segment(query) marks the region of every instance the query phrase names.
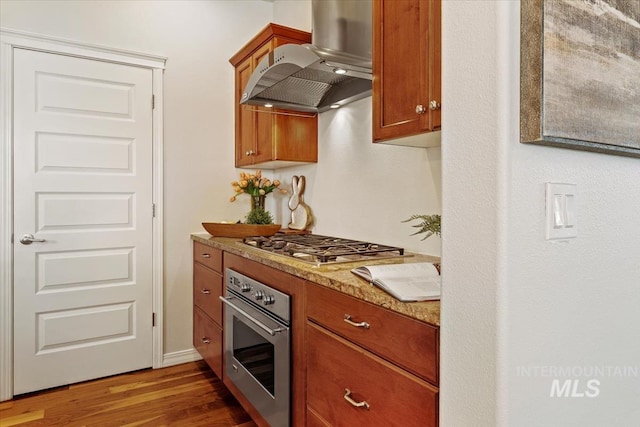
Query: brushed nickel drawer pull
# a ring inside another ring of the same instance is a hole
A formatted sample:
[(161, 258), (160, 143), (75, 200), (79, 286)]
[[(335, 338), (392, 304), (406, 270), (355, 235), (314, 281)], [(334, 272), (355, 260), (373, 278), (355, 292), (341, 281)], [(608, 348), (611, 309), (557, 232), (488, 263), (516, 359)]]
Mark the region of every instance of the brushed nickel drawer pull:
[(210, 290), (206, 289), (202, 289), (201, 292), (202, 294), (209, 295), (211, 293)]
[(202, 337), (201, 340), (204, 344), (209, 344), (211, 342), (210, 339), (209, 339), (206, 337)]
[(350, 397), (351, 393), (351, 389), (345, 388), (345, 393), (343, 397), (348, 402), (353, 406), (356, 407), (362, 407), (366, 409), (370, 409), (370, 405), (365, 401), (357, 402)]
[(355, 327), (363, 328), (365, 329), (369, 329), (370, 327), (369, 323), (365, 322), (361, 322), (357, 323), (351, 320), (351, 316), (349, 314), (345, 314), (343, 320), (347, 323)]
[(203, 253), (202, 256), (204, 258), (209, 258), (212, 256), (208, 253)]

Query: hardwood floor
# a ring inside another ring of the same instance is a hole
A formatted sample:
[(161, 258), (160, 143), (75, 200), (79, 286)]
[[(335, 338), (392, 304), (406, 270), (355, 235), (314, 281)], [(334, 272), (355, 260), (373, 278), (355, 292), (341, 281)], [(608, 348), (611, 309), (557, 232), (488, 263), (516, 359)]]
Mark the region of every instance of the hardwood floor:
[(19, 396), (10, 401), (0, 402), (0, 427), (17, 426), (109, 426), (141, 426), (158, 427), (163, 426), (252, 427), (256, 425), (218, 378), (213, 373), (203, 361), (199, 361), (155, 370), (149, 369)]

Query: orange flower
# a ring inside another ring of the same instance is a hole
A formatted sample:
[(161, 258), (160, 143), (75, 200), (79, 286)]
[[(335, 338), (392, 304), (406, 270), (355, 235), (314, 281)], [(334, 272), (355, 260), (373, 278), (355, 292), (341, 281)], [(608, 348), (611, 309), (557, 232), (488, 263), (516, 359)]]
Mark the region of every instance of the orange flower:
[(279, 180), (272, 181), (266, 177), (262, 177), (261, 169), (252, 174), (244, 172), (240, 172), (240, 181), (233, 181), (231, 184), (235, 193), (229, 200), (233, 203), (240, 194), (246, 193), (252, 196), (262, 196), (270, 193), (276, 189), (278, 189), (281, 194), (286, 194), (287, 191), (279, 188), (280, 184)]

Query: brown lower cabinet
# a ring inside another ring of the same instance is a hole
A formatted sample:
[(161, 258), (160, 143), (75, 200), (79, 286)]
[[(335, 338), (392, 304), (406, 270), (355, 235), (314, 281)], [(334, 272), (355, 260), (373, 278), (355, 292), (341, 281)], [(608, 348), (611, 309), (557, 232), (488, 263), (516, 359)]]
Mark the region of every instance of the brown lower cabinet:
[(223, 352), (222, 348), (223, 338), (223, 332), (220, 326), (216, 324), (198, 307), (194, 305), (193, 322), (193, 332), (194, 336), (193, 344), (202, 357), (220, 379), (223, 375), (223, 367), (222, 362)]
[(222, 304), (219, 298), (222, 294), (223, 285), (222, 264), (222, 251), (199, 243), (194, 241), (193, 290), (193, 345), (217, 376), (222, 379), (223, 375), (222, 359), (223, 355)]
[(375, 426), (397, 426), (401, 427), (418, 426), (437, 426), (438, 389), (390, 363), (313, 323), (309, 322), (307, 326), (307, 409), (311, 425), (350, 426), (358, 425)]
[(307, 397), (307, 426), (415, 426), (426, 427), (438, 425), (438, 401), (439, 391), (437, 383), (438, 361), (438, 328), (318, 285), (308, 283), (306, 291), (306, 311), (307, 317), (305, 343), (306, 349)]
[[(376, 426), (429, 427), (438, 425), (438, 402), (439, 328), (283, 272), (237, 255), (194, 242), (194, 317), (193, 342), (195, 347), (216, 374), (223, 379), (223, 326), (222, 305), (218, 297), (223, 294), (224, 283), (223, 274), (224, 268), (231, 268), (290, 295), (292, 299), (291, 349), (291, 424), (296, 427), (345, 426)], [(222, 379), (260, 427), (268, 424), (234, 386)], [(367, 328), (356, 326), (362, 322), (367, 323)]]

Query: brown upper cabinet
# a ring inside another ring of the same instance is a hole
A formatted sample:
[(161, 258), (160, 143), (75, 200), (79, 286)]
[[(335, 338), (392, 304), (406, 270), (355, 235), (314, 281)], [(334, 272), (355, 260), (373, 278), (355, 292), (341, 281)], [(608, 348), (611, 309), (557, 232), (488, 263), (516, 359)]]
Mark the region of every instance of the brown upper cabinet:
[(439, 130), (441, 125), (441, 0), (373, 0), (373, 141), (378, 142)]
[(300, 44), (311, 43), (311, 33), (273, 24), (268, 25), (229, 60), (235, 68), (235, 167), (259, 166), (269, 169), (291, 166), (296, 164), (317, 162), (317, 115), (240, 104), (242, 93), (252, 73), (262, 59), (274, 51), (276, 47), (289, 43)]

